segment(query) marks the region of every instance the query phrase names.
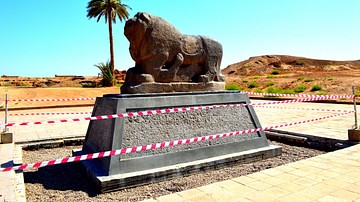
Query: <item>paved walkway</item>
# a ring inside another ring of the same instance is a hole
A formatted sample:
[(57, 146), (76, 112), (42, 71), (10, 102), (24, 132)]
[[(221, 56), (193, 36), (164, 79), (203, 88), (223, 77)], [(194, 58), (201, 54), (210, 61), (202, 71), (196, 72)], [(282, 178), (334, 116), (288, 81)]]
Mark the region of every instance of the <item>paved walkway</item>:
[[(333, 152), (271, 169), (229, 180), (149, 200), (150, 201), (360, 201), (360, 155), (360, 144), (346, 149)], [(353, 110), (353, 105), (343, 105), (308, 103), (296, 103), (292, 104), (270, 105), (274, 107), (285, 107), (290, 109), (267, 108), (257, 107), (255, 109), (262, 126), (267, 126), (322, 117), (337, 112), (322, 112), (311, 110), (300, 110), (295, 108)], [(75, 136), (84, 136), (88, 125), (88, 121), (80, 121), (82, 122), (47, 124), (9, 127), (10, 132), (14, 132), (16, 142), (39, 140)], [(345, 116), (308, 123), (297, 126), (282, 128), (284, 130), (313, 135), (341, 139), (347, 139), (347, 130), (354, 125), (354, 114)], [(9, 122), (28, 122), (67, 119), (91, 116), (87, 115), (59, 115), (9, 116)], [(49, 109), (22, 111), (10, 111), (11, 114), (17, 113), (60, 112), (90, 112), (93, 107), (81, 107), (79, 108)], [(4, 192), (8, 184), (0, 174), (0, 194)], [(8, 150), (3, 146), (0, 150), (1, 156)], [(0, 159), (0, 164), (6, 163), (9, 159)], [(3, 121), (3, 112), (0, 112), (0, 121)], [(252, 100), (252, 102), (269, 102), (260, 100)]]
[(262, 201), (266, 202), (270, 201), (297, 202), (317, 201), (322, 202), (353, 201), (360, 201), (360, 144), (349, 148), (303, 160), (244, 176), (180, 192), (173, 194), (162, 196), (155, 199), (150, 199), (145, 201), (171, 202), (190, 201), (194, 202), (201, 201), (211, 202), (214, 201), (224, 201), (228, 202), (237, 201)]

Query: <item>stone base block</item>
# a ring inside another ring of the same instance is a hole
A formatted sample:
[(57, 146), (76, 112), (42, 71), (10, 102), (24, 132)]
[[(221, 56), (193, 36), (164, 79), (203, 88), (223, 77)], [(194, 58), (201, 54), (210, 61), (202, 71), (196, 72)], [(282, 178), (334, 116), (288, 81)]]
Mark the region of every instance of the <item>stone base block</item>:
[(352, 141), (360, 141), (360, 130), (358, 129), (349, 129), (348, 132), (348, 139)]
[[(113, 175), (108, 176), (98, 175), (97, 167), (90, 161), (82, 161), (83, 169), (85, 169), (89, 179), (95, 184), (98, 192), (101, 193), (109, 192), (132, 187), (164, 180), (177, 177), (186, 176), (192, 173), (206, 170), (215, 169), (224, 166), (228, 166), (234, 164), (249, 163), (281, 155), (282, 151), (281, 146), (270, 145), (269, 146), (225, 155), (189, 162), (183, 163), (152, 169)], [(82, 151), (74, 151), (74, 155), (81, 155)]]
[(208, 91), (224, 91), (225, 89), (225, 82), (219, 82), (197, 83), (191, 83), (179, 82), (177, 83), (143, 83), (138, 85), (132, 86), (127, 86), (125, 85), (121, 87), (121, 93), (124, 94), (128, 94), (149, 93), (159, 93), (180, 92), (187, 92)]

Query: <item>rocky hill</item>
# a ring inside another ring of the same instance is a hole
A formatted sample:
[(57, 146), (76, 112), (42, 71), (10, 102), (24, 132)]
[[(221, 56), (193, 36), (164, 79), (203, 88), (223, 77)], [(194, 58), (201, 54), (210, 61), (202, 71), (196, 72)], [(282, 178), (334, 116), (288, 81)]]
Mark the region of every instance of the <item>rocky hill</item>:
[(356, 94), (360, 95), (360, 60), (348, 61), (342, 61), (322, 60), (291, 56), (281, 55), (266, 55), (262, 56), (251, 57), (247, 60), (230, 65), (221, 71), (225, 75), (227, 85), (232, 85), (231, 89), (239, 89), (245, 91), (269, 93), (302, 93), (323, 95), (336, 94), (352, 94), (352, 86), (356, 87)]
[(266, 55), (262, 56), (251, 57), (247, 60), (237, 63), (230, 65), (221, 71), (223, 74), (228, 76), (237, 75), (245, 76), (256, 75), (264, 75), (271, 74), (272, 71), (276, 69), (282, 72), (287, 72), (316, 71), (338, 71), (356, 69), (360, 69), (360, 60), (350, 61), (342, 61), (322, 60), (291, 56), (283, 55)]

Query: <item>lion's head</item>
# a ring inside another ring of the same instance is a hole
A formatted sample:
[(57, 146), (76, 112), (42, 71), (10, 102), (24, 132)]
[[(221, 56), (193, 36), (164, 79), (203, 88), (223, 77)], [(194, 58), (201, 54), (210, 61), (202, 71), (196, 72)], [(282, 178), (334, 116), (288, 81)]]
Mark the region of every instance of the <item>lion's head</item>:
[(127, 21), (124, 28), (124, 33), (128, 40), (129, 40), (130, 44), (129, 50), (132, 57), (135, 62), (136, 60), (136, 62), (140, 60), (140, 54), (141, 44), (144, 39), (145, 33), (148, 27), (148, 25), (151, 20), (151, 15), (147, 13), (141, 12), (139, 12), (132, 18)]

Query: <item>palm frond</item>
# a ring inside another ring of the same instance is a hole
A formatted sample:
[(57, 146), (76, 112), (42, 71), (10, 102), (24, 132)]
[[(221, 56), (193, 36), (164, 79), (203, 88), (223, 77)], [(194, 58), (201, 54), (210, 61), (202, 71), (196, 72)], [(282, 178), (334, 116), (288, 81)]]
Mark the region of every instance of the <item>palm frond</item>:
[[(118, 18), (121, 22), (124, 20), (129, 18), (129, 14), (127, 10), (132, 8), (125, 4), (122, 4), (120, 0), (91, 0), (88, 2), (87, 9), (87, 17), (90, 18), (97, 18), (97, 22), (103, 17), (105, 18), (105, 22), (106, 24), (108, 20), (112, 20), (112, 22), (116, 23), (116, 19)], [(111, 19), (108, 19), (109, 13), (111, 17)]]

